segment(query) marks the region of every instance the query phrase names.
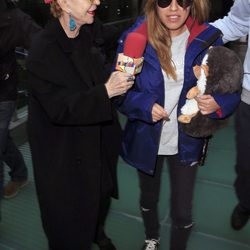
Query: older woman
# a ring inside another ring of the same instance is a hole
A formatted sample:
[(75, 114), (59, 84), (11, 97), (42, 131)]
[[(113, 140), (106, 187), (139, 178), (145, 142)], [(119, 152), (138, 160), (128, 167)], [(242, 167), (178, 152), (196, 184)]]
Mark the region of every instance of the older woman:
[(102, 33), (102, 27), (95, 19), (95, 12), (100, 2), (99, 0), (50, 0), (51, 10), (54, 17), (44, 30), (37, 35), (31, 49), (27, 64), (29, 75), (29, 108), (28, 131), (33, 161), (36, 186), (44, 230), (48, 238), (50, 250), (89, 250), (94, 240), (101, 249), (116, 249), (103, 230), (104, 221), (107, 213), (111, 196), (117, 196), (116, 175), (116, 168), (117, 158), (120, 146), (120, 126), (117, 119), (117, 115), (113, 107), (111, 98), (123, 94), (132, 86), (133, 82), (127, 73), (115, 72), (109, 78), (109, 73), (105, 69), (105, 56), (102, 52), (105, 44)]
[[(192, 215), (192, 202), (196, 173), (202, 158), (203, 150), (206, 142), (205, 138), (195, 138), (188, 135), (179, 126), (177, 118), (186, 99), (186, 95), (189, 89), (197, 83), (193, 70), (193, 66), (201, 64), (201, 60), (210, 46), (215, 46), (222, 43), (219, 31), (204, 22), (208, 16), (208, 0), (147, 0), (145, 8), (145, 17), (141, 17), (129, 31), (123, 34), (118, 52), (123, 50), (123, 41), (129, 32), (142, 32), (147, 25), (148, 43), (144, 55), (144, 64), (141, 74), (136, 78), (136, 82), (132, 89), (128, 91), (123, 102), (120, 106), (120, 110), (129, 118), (124, 133), (122, 148), (122, 156), (126, 162), (138, 169), (141, 193), (140, 201), (141, 213), (144, 221), (146, 238), (142, 250), (154, 250), (159, 249), (160, 239), (160, 227), (157, 208), (159, 197), (162, 170), (164, 161), (167, 161), (169, 170), (171, 194), (170, 203), (171, 231), (170, 244), (170, 250), (185, 250), (190, 233), (193, 226)], [(212, 118), (222, 118), (228, 115), (235, 108), (239, 101), (239, 93), (234, 93), (230, 95), (203, 95), (197, 99), (200, 111), (204, 115), (208, 115)]]

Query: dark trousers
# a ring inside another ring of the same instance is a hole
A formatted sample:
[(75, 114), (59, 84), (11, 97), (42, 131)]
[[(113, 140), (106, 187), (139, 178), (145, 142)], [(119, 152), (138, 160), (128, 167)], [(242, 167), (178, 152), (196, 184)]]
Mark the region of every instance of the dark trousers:
[[(108, 177), (106, 171), (102, 176), (102, 185), (101, 190), (100, 204), (99, 211), (97, 219), (95, 237), (94, 235), (93, 243), (95, 243), (101, 246), (106, 245), (109, 240), (108, 236), (105, 233), (105, 225), (106, 219), (108, 215), (111, 203), (111, 197), (112, 184), (109, 182), (111, 181)], [(49, 245), (49, 250), (61, 250), (61, 248), (55, 247)], [(90, 247), (85, 246), (84, 250), (90, 249)], [(81, 250), (80, 248), (76, 250)], [(72, 249), (67, 249), (70, 250)]]
[(21, 181), (27, 179), (27, 169), (22, 155), (14, 143), (9, 133), (9, 129), (8, 128), (13, 114), (15, 109), (15, 101), (8, 101), (4, 102), (0, 102), (0, 201), (3, 193), (3, 181), (4, 181), (3, 177), (4, 173), (3, 168), (4, 161), (10, 168), (10, 175), (12, 180), (17, 181)]
[(95, 237), (94, 242), (101, 245), (106, 243), (107, 237), (105, 233), (105, 224), (107, 216), (109, 212), (110, 204), (111, 206), (111, 200), (110, 196), (102, 200), (98, 217), (98, 221), (97, 226), (96, 233)]
[(168, 163), (169, 171), (171, 193), (170, 202), (170, 214), (172, 222), (171, 229), (170, 250), (182, 250), (186, 249), (186, 245), (192, 226), (192, 207), (193, 193), (197, 168), (197, 166), (183, 166), (180, 162), (177, 155), (172, 156), (158, 156), (156, 166), (155, 175), (151, 176), (139, 171), (138, 170), (141, 193), (140, 200), (141, 211), (144, 223), (146, 238), (148, 239), (152, 238), (157, 239), (159, 238), (159, 230), (160, 228), (158, 214), (158, 204), (160, 189), (162, 171), (164, 159), (167, 159)]
[(250, 105), (243, 102), (241, 102), (238, 108), (236, 115), (236, 145), (237, 155), (236, 166), (235, 166), (237, 177), (236, 176), (235, 187), (236, 193), (240, 204), (243, 209), (250, 214), (250, 163), (249, 159), (250, 149)]
[[(111, 196), (107, 197), (103, 200), (102, 200), (100, 209), (98, 217), (97, 227), (95, 236), (94, 243), (101, 245), (106, 243), (108, 238), (105, 233), (105, 224), (106, 218), (108, 214), (111, 202)], [(49, 246), (49, 250), (60, 250), (60, 249)], [(86, 249), (88, 249), (87, 247)]]

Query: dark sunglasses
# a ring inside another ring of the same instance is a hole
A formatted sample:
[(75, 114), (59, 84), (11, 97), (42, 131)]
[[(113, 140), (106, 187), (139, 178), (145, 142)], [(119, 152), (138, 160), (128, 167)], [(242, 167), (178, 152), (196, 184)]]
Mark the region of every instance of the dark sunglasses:
[[(193, 0), (177, 0), (177, 4), (183, 8), (187, 8), (188, 7), (192, 4)], [(159, 7), (164, 8), (168, 7), (171, 4), (172, 0), (156, 0)]]

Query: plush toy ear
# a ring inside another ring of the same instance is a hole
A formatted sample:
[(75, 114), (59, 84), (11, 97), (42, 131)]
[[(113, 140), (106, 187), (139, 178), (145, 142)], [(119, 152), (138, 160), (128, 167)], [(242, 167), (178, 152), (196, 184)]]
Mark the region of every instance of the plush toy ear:
[(193, 68), (193, 71), (196, 78), (199, 79), (201, 74), (201, 67), (197, 65), (196, 64)]
[(203, 65), (205, 64), (201, 65), (201, 67), (204, 71), (206, 77), (208, 77), (209, 73), (209, 66), (207, 65)]

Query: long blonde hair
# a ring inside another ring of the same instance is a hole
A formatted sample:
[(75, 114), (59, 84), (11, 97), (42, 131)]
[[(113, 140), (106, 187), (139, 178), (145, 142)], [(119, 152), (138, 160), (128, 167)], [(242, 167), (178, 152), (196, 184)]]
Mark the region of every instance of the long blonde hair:
[[(144, 11), (147, 19), (148, 35), (148, 39), (151, 44), (156, 51), (160, 62), (161, 66), (169, 77), (172, 77), (175, 81), (177, 77), (175, 67), (172, 62), (171, 45), (172, 44), (171, 37), (168, 30), (161, 21), (157, 13), (157, 0), (148, 0), (145, 6)], [(190, 11), (190, 15), (193, 19), (198, 21), (199, 24), (201, 24), (208, 19), (209, 13), (209, 8), (206, 6), (209, 6), (209, 0), (193, 0)]]

